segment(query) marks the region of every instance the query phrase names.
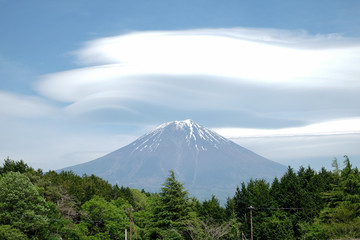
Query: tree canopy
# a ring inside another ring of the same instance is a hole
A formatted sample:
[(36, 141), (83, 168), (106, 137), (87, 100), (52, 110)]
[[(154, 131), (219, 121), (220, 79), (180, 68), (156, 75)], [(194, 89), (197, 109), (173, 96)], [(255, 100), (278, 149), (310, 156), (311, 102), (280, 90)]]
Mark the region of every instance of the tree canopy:
[[(309, 239), (347, 239), (360, 238), (360, 174), (358, 169), (352, 166), (349, 158), (344, 156), (344, 168), (340, 168), (336, 158), (333, 162), (333, 172), (323, 168), (319, 171), (303, 167), (296, 171), (289, 167), (282, 177), (274, 179), (271, 183), (261, 179), (253, 179), (239, 184), (233, 196), (228, 198), (225, 207), (221, 205), (214, 194), (210, 199), (201, 202), (194, 197), (190, 197), (183, 184), (178, 181), (174, 171), (170, 171), (158, 193), (149, 193), (144, 190), (132, 189), (126, 186), (113, 186), (106, 181), (94, 175), (79, 176), (71, 172), (60, 172), (35, 170), (22, 161), (15, 161), (8, 158), (0, 169), (0, 239), (124, 239), (125, 228), (129, 232), (131, 223), (133, 236), (143, 240), (162, 239), (196, 240), (194, 239), (215, 240), (250, 239), (250, 221), (252, 217), (254, 239)], [(252, 216), (250, 216), (250, 206), (252, 206)]]

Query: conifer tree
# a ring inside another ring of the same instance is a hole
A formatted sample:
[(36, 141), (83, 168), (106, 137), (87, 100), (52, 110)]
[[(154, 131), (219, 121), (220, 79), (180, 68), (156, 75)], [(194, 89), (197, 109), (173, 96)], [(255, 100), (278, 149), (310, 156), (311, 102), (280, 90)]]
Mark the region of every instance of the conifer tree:
[(301, 226), (304, 234), (303, 235), (308, 239), (352, 239), (360, 237), (360, 174), (357, 168), (353, 168), (348, 157), (344, 155), (345, 159), (344, 163), (345, 167), (340, 171), (338, 170), (334, 172), (336, 181), (332, 185), (332, 189), (324, 194), (324, 199), (327, 203), (327, 206), (321, 210), (319, 217), (315, 219), (314, 223)]
[(207, 221), (211, 221), (220, 223), (225, 221), (225, 209), (220, 206), (220, 202), (219, 201), (214, 194), (211, 198), (212, 199), (204, 201), (202, 204), (201, 211), (201, 215), (204, 219), (205, 223)]
[(190, 206), (188, 196), (188, 192), (184, 190), (183, 184), (176, 180), (174, 171), (170, 171), (170, 175), (166, 180), (156, 201), (154, 208), (153, 216), (153, 220), (151, 225), (150, 238), (153, 239), (163, 238), (164, 239), (183, 239), (183, 236), (186, 235), (185, 230), (186, 220), (190, 219)]
[(8, 156), (7, 159), (5, 159), (2, 167), (0, 167), (0, 174), (3, 174), (9, 172), (15, 172), (24, 173), (30, 170), (34, 170), (26, 164), (23, 160), (17, 161), (11, 160)]

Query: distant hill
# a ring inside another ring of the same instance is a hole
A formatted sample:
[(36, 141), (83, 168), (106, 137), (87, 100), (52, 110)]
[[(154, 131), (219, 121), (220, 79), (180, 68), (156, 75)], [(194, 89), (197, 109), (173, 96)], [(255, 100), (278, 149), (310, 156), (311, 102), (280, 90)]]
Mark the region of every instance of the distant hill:
[(167, 177), (170, 169), (174, 171), (178, 180), (184, 183), (186, 189), (200, 200), (209, 199), (214, 193), (223, 203), (228, 196), (233, 196), (236, 188), (242, 182), (246, 182), (251, 178), (263, 178), (271, 181), (275, 176), (281, 176), (286, 170), (285, 166), (267, 159), (249, 150), (244, 148), (191, 120), (184, 120), (165, 123), (126, 146), (104, 156), (89, 162), (65, 168), (60, 170), (71, 170), (77, 174), (94, 174), (112, 183), (133, 188), (144, 189), (150, 192), (158, 192)]

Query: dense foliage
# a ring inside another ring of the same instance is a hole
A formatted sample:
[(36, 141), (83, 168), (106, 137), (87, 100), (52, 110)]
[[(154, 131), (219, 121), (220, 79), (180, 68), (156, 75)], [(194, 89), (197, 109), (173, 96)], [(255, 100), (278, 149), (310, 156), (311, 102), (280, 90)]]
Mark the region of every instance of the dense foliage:
[(337, 159), (333, 161), (334, 171), (329, 171), (323, 168), (319, 171), (302, 167), (297, 171), (289, 167), (286, 173), (280, 178), (275, 178), (272, 183), (259, 179), (253, 179), (246, 183), (240, 183), (232, 198), (228, 198), (225, 206), (221, 206), (215, 195), (203, 202), (189, 196), (182, 183), (177, 181), (174, 172), (170, 171), (159, 193), (150, 193), (126, 187), (113, 186), (99, 177), (92, 175), (78, 176), (71, 172), (60, 172), (35, 170), (22, 161), (15, 161), (8, 158), (0, 169), (0, 239), (124, 239), (125, 228), (130, 233), (130, 225), (133, 239), (220, 239), (224, 240), (243, 239), (250, 239), (252, 221), (254, 239), (345, 239), (360, 238), (360, 174), (358, 169), (352, 166), (349, 159), (345, 156), (343, 169), (339, 169)]

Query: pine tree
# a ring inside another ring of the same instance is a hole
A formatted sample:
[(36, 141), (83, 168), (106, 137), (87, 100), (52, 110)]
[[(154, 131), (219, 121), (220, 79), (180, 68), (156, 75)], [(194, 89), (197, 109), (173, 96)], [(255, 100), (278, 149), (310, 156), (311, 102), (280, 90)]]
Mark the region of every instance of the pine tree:
[(186, 235), (185, 230), (186, 221), (190, 219), (190, 206), (187, 191), (184, 190), (183, 184), (182, 184), (176, 180), (174, 172), (170, 170), (170, 175), (166, 180), (156, 201), (154, 208), (153, 216), (153, 220), (151, 225), (150, 238), (153, 239), (161, 238), (166, 239), (183, 239), (182, 236)]
[(338, 170), (334, 172), (335, 176), (334, 184), (331, 185), (332, 189), (324, 194), (324, 199), (327, 203), (327, 206), (320, 212), (320, 216), (316, 218), (314, 223), (302, 226), (302, 228), (304, 235), (308, 239), (339, 239), (337, 238), (351, 239), (360, 237), (360, 174), (357, 168), (353, 168), (347, 156), (345, 156), (345, 162), (344, 160), (345, 167), (340, 171)]
[(8, 172), (15, 172), (24, 173), (33, 169), (26, 164), (23, 160), (17, 161), (11, 160), (8, 156), (8, 158), (4, 160), (4, 162), (3, 167), (0, 167), (0, 174), (4, 174)]
[(211, 199), (209, 200), (204, 201), (202, 204), (201, 210), (200, 211), (203, 218), (205, 222), (207, 221), (218, 222), (216, 223), (221, 223), (225, 221), (225, 209), (220, 206), (220, 202), (219, 201), (215, 196), (216, 195), (212, 195)]

